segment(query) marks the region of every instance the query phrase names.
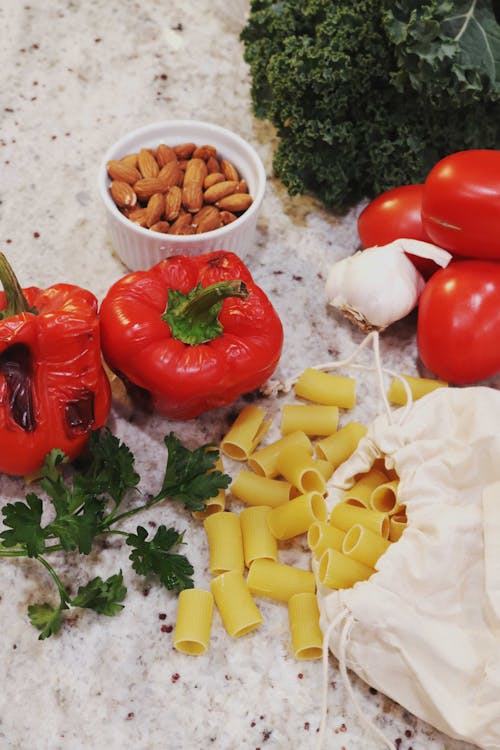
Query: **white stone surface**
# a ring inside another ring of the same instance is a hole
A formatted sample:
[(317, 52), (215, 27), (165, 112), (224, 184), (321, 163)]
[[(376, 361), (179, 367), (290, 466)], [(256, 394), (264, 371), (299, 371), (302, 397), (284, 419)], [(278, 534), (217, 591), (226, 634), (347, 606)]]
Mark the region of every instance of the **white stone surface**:
[[(265, 163), (269, 179), (255, 248), (245, 261), (280, 313), (285, 327), (285, 345), (277, 376), (289, 377), (311, 364), (348, 355), (363, 336), (325, 307), (324, 279), (331, 262), (356, 250), (356, 210), (342, 217), (332, 215), (309, 197), (290, 198), (272, 174), (271, 162), (275, 139), (271, 125), (256, 120), (251, 113), (250, 81), (239, 38), (247, 7), (244, 1), (207, 0), (161, 2), (44, 0), (0, 0), (0, 249), (7, 254), (23, 285), (47, 286), (60, 280), (88, 287), (100, 300), (111, 284), (126, 272), (109, 245), (96, 182), (99, 162), (109, 145), (128, 131), (152, 121), (170, 118), (206, 119), (236, 131), (254, 145)], [(260, 599), (264, 622), (258, 632), (232, 641), (215, 614), (209, 654), (195, 659), (175, 652), (172, 641), (177, 598), (151, 581), (140, 580), (129, 567), (127, 547), (117, 541), (82, 560), (71, 557), (57, 561), (62, 578), (76, 586), (94, 575), (108, 576), (122, 567), (128, 589), (125, 610), (113, 619), (85, 612), (70, 620), (59, 635), (41, 643), (26, 617), (27, 604), (54, 596), (45, 571), (31, 561), (0, 562), (0, 601), (2, 688), (0, 692), (0, 747), (4, 750), (129, 750), (207, 750), (314, 749), (321, 707), (321, 662), (296, 662), (291, 653), (286, 606)], [(191, 423), (179, 423), (114, 408), (109, 426), (134, 449), (145, 492), (158, 489), (165, 463), (163, 436), (173, 429), (190, 447), (221, 439), (241, 403), (209, 413)], [(362, 709), (401, 750), (466, 750), (464, 744), (447, 739), (352, 676), (354, 690)], [(378, 750), (379, 742), (361, 726), (340, 681), (336, 661), (331, 657), (327, 750)], [(195, 585), (209, 586), (208, 557), (203, 527), (175, 504), (166, 502), (153, 510), (149, 520), (186, 529), (186, 552), (196, 569)], [(414, 336), (415, 320), (412, 316), (382, 337), (382, 357), (388, 367), (413, 374), (419, 373)], [(372, 375), (358, 375), (358, 419), (370, 419), (381, 408)], [(309, 563), (303, 539), (286, 545), (281, 558), (307, 568)], [(24, 497), (23, 482), (5, 477), (0, 479), (1, 502)], [(283, 398), (262, 400), (278, 429)], [(360, 360), (370, 364), (368, 352)]]

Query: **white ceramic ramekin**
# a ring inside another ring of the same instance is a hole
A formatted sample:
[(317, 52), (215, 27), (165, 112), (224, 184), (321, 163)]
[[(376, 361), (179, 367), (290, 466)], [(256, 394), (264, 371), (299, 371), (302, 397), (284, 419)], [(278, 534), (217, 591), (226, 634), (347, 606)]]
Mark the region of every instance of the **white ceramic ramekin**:
[[(129, 133), (109, 148), (102, 161), (99, 174), (99, 188), (106, 210), (109, 234), (115, 252), (130, 270), (147, 269), (170, 255), (196, 255), (214, 250), (224, 250), (234, 252), (243, 258), (254, 242), (258, 212), (264, 196), (266, 179), (263, 164), (257, 153), (244, 139), (223, 127), (206, 122), (190, 120), (172, 120), (151, 124)], [(252, 205), (233, 222), (215, 230), (197, 235), (170, 235), (152, 231), (134, 224), (119, 211), (109, 193), (110, 182), (106, 167), (109, 161), (119, 159), (142, 148), (156, 148), (161, 142), (171, 146), (192, 141), (198, 146), (207, 144), (216, 147), (219, 156), (233, 163), (242, 178), (247, 181), (249, 192), (253, 198)]]

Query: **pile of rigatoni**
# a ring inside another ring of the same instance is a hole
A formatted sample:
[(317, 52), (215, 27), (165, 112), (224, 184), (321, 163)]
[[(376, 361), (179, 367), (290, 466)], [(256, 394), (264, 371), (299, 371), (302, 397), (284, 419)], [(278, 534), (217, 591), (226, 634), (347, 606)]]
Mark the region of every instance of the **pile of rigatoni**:
[[(316, 579), (313, 572), (280, 562), (280, 544), (303, 534), (316, 561), (318, 584), (334, 589), (348, 588), (372, 576), (378, 559), (402, 534), (407, 522), (405, 508), (398, 500), (398, 478), (394, 472), (386, 469), (383, 460), (377, 461), (368, 472), (356, 477), (356, 481), (329, 513), (326, 506), (327, 483), (336, 468), (352, 455), (367, 428), (354, 420), (339, 428), (339, 411), (353, 409), (356, 403), (355, 380), (330, 374), (311, 368), (304, 371), (294, 385), (295, 395), (301, 402), (284, 404), (280, 425), (281, 437), (266, 445), (261, 444), (270, 426), (263, 408), (246, 405), (221, 442), (221, 453), (233, 460), (246, 463), (231, 483), (231, 495), (246, 506), (240, 513), (227, 510), (225, 490), (207, 501), (205, 511), (193, 515), (203, 521), (208, 543), (212, 578), (210, 590), (188, 589), (180, 593), (174, 640), (176, 649), (191, 655), (202, 654), (208, 649), (214, 602), (229, 636), (239, 637), (259, 628), (263, 619), (254, 598), (265, 597), (287, 603), (293, 651), (297, 659), (321, 658), (322, 638), (316, 594)], [(418, 398), (436, 387), (437, 381), (405, 376), (413, 397)], [(399, 405), (406, 401), (406, 391), (396, 379), (388, 390), (388, 398)], [(217, 467), (223, 469), (221, 458)]]

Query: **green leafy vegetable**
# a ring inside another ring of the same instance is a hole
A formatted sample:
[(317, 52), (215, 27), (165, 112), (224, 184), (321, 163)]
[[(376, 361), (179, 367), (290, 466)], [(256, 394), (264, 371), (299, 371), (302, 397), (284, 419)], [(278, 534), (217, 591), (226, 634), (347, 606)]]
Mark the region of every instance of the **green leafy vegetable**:
[(74, 607), (90, 609), (110, 617), (122, 610), (126, 591), (121, 571), (104, 580), (97, 576), (79, 589), (73, 598), (46, 557), (52, 552), (75, 550), (85, 555), (89, 554), (97, 537), (112, 534), (121, 535), (132, 549), (129, 558), (135, 571), (141, 575), (156, 575), (163, 586), (179, 591), (193, 586), (193, 568), (185, 556), (174, 551), (183, 541), (183, 532), (161, 525), (149, 541), (146, 529), (139, 525), (134, 535), (119, 528), (119, 523), (125, 519), (148, 510), (166, 498), (181, 500), (189, 510), (202, 510), (207, 499), (229, 484), (230, 477), (214, 469), (219, 453), (213, 446), (207, 445), (190, 451), (171, 433), (165, 438), (168, 454), (164, 481), (158, 494), (135, 505), (121, 509), (124, 501), (130, 493), (138, 494), (139, 476), (135, 470), (135, 459), (130, 449), (105, 429), (92, 435), (89, 447), (89, 459), (82, 467), (69, 467), (66, 456), (59, 450), (53, 450), (46, 456), (40, 483), (46, 499), (30, 491), (25, 500), (7, 504), (2, 510), (5, 528), (0, 531), (0, 557), (32, 557), (45, 567), (52, 578), (59, 593), (59, 606), (45, 602), (28, 606), (28, 615), (32, 624), (41, 631), (39, 638), (44, 639), (58, 632), (62, 625), (64, 611)]
[(241, 36), (252, 77), (252, 96), (255, 115), (273, 122), (280, 140), (274, 158), (274, 170), (292, 194), (308, 192), (316, 195), (328, 206), (342, 208), (366, 196), (371, 197), (398, 185), (422, 182), (433, 165), (446, 154), (469, 148), (499, 148), (500, 142), (498, 123), (500, 115), (500, 29), (495, 13), (495, 4), (486, 0), (395, 0), (371, 0), (328, 2), (321, 0), (252, 0), (250, 16)]
[(183, 534), (161, 524), (152, 540), (147, 540), (148, 533), (143, 527), (138, 526), (135, 534), (130, 534), (126, 540), (127, 544), (134, 548), (130, 555), (134, 570), (141, 575), (156, 574), (167, 589), (174, 589), (181, 590), (194, 587), (192, 576), (195, 570), (184, 556), (170, 552), (172, 548), (182, 543)]
[(218, 450), (209, 445), (202, 446), (192, 451), (183, 446), (174, 434), (171, 433), (163, 439), (168, 449), (168, 460), (167, 467), (161, 490), (156, 497), (156, 501), (167, 497), (184, 503), (185, 507), (191, 511), (203, 511), (206, 500), (217, 495), (219, 490), (228, 486), (231, 480), (229, 476), (222, 473), (214, 468), (219, 456)]

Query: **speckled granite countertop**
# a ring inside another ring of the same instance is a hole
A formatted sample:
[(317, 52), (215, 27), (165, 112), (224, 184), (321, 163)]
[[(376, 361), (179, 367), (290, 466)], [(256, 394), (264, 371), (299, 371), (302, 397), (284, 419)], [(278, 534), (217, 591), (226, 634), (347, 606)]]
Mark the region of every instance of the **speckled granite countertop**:
[[(106, 235), (104, 211), (97, 192), (97, 167), (107, 147), (126, 132), (149, 122), (171, 118), (206, 119), (236, 131), (254, 145), (266, 165), (269, 180), (254, 250), (245, 260), (274, 303), (285, 324), (285, 347), (278, 375), (288, 376), (308, 365), (348, 354), (361, 338), (349, 324), (326, 312), (323, 294), (324, 277), (331, 262), (356, 248), (355, 210), (343, 218), (330, 215), (309, 198), (291, 198), (270, 172), (275, 133), (270, 126), (254, 119), (250, 110), (249, 78), (238, 37), (248, 7), (242, 0), (120, 2), (57, 0), (0, 0), (2, 43), (0, 50), (0, 249), (7, 253), (23, 284), (45, 286), (61, 280), (89, 287), (99, 298), (126, 270), (113, 254)], [(4, 750), (89, 750), (133, 748), (137, 750), (201, 750), (314, 748), (320, 719), (321, 663), (295, 661), (291, 653), (286, 607), (260, 600), (265, 624), (254, 634), (232, 642), (215, 615), (209, 654), (195, 659), (181, 655), (173, 649), (172, 634), (176, 611), (176, 597), (137, 578), (129, 568), (125, 546), (117, 543), (91, 555), (85, 567), (73, 568), (71, 558), (61, 572), (81, 584), (91, 575), (107, 576), (122, 567), (129, 592), (124, 611), (112, 620), (87, 612), (67, 623), (59, 636), (40, 643), (26, 616), (26, 605), (53, 591), (34, 563), (3, 561), (0, 566), (0, 600), (2, 687), (0, 694), (0, 747)], [(193, 423), (173, 423), (114, 408), (109, 425), (136, 451), (138, 470), (153, 490), (161, 481), (165, 457), (162, 437), (172, 429), (193, 446), (222, 437), (239, 405), (205, 415)], [(399, 750), (465, 750), (465, 744), (449, 740), (352, 676), (356, 699)], [(338, 678), (337, 661), (331, 658), (327, 746), (329, 750), (377, 750), (379, 742), (361, 726)], [(203, 530), (181, 510), (166, 504), (155, 509), (154, 521), (186, 528), (187, 552), (196, 569), (196, 585), (208, 586), (207, 550)], [(412, 320), (394, 327), (383, 339), (382, 355), (388, 367), (417, 374)], [(359, 381), (359, 396), (364, 418), (374, 417), (379, 408), (369, 376)], [(24, 497), (22, 482), (3, 477), (0, 486), (2, 500)], [(286, 549), (287, 560), (307, 566), (303, 545), (296, 543)], [(279, 400), (262, 402), (271, 415), (280, 408)]]

